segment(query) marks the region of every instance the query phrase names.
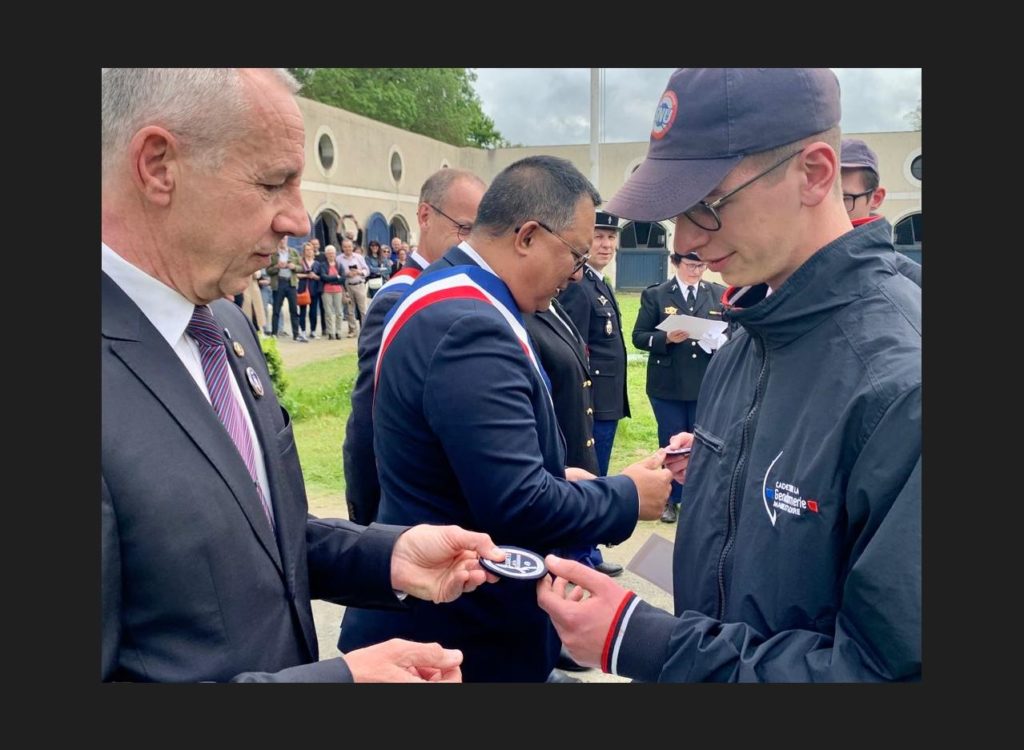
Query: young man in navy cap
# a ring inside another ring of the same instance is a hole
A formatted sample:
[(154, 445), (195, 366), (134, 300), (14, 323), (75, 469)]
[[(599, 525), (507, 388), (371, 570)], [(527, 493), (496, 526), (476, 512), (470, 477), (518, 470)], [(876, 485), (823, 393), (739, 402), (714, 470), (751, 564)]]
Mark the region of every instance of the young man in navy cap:
[[(587, 381), (593, 389), (593, 432), (600, 476), (607, 476), (618, 420), (630, 416), (626, 380), (626, 353), (620, 312), (611, 284), (604, 281), (603, 272), (615, 257), (620, 230), (617, 217), (597, 209), (589, 259), (580, 282), (570, 285), (557, 298), (585, 339), (593, 378)], [(588, 559), (595, 569), (610, 576), (622, 574), (622, 565), (604, 560), (598, 547), (593, 547)]]
[[(649, 286), (642, 292), (639, 312), (631, 335), (636, 347), (650, 352), (647, 364), (646, 391), (657, 421), (659, 444), (667, 444), (672, 436), (679, 432), (692, 432), (696, 417), (698, 393), (712, 355), (725, 340), (725, 335), (692, 336), (687, 330), (663, 331), (656, 327), (670, 316), (680, 314), (719, 321), (723, 320), (721, 298), (726, 288), (716, 283), (702, 281), (707, 265), (693, 251), (683, 255), (673, 252), (669, 258), (677, 273), (665, 282)], [(673, 481), (673, 488), (660, 521), (675, 524), (682, 491), (682, 484)]]
[[(862, 139), (846, 138), (841, 141), (841, 177), (844, 206), (854, 227), (873, 221), (888, 222), (877, 212), (883, 202), (887, 191), (880, 183), (880, 174), (877, 155)], [(921, 286), (921, 265), (900, 253), (896, 253), (895, 261), (900, 271)]]
[[(840, 191), (839, 84), (829, 69), (759, 69), (680, 69), (673, 74), (657, 108), (647, 158), (607, 206), (614, 214), (643, 222), (675, 217), (675, 252), (694, 252), (728, 283), (726, 318), (739, 327), (707, 367), (694, 432), (674, 435), (669, 448), (693, 446), (691, 455), (668, 455), (666, 464), (687, 488), (677, 528), (673, 569), (675, 616), (652, 607), (613, 581), (574, 562), (548, 556), (548, 566), (558, 579), (538, 582), (538, 598), (576, 661), (646, 681), (893, 681), (921, 679), (921, 289), (894, 267), (890, 229), (879, 221), (852, 228)], [(566, 579), (591, 592), (566, 591)]]

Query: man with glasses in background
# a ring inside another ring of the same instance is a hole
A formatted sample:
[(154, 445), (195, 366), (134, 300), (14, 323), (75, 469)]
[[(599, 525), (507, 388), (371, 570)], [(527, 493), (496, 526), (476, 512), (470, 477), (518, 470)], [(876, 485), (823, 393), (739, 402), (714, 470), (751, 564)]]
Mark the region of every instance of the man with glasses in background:
[[(921, 678), (921, 289), (894, 268), (891, 230), (877, 221), (853, 228), (843, 203), (840, 174), (840, 94), (838, 80), (828, 69), (681, 69), (674, 72), (656, 110), (647, 158), (609, 203), (608, 210), (628, 219), (653, 222), (676, 216), (674, 251), (695, 254), (729, 284), (724, 317), (739, 326), (712, 359), (704, 376), (694, 430), (671, 437), (669, 451), (692, 446), (692, 454), (669, 454), (665, 464), (686, 487), (676, 532), (673, 566), (674, 615), (651, 606), (609, 579), (575, 562), (548, 556), (547, 566), (558, 578), (538, 582), (538, 598), (575, 660), (643, 681), (907, 681)], [(567, 592), (567, 580), (591, 594)]]
[[(662, 450), (625, 468), (619, 476), (597, 478), (565, 464), (566, 451), (553, 405), (550, 383), (523, 323), (522, 314), (544, 309), (586, 261), (599, 194), (568, 160), (536, 155), (514, 163), (498, 174), (482, 198), (469, 236), (418, 277), (386, 319), (377, 363), (373, 410), (374, 442), (381, 488), (377, 521), (387, 525), (414, 518), (463, 519), (471, 529), (489, 532), (494, 541), (539, 553), (597, 542), (619, 543), (630, 536), (638, 519), (652, 520), (659, 517), (672, 484)], [(421, 607), (411, 601), (403, 613), (347, 608), (338, 645), (342, 652), (402, 634), (434, 634), (443, 645), (464, 648), (464, 681), (543, 682), (550, 676), (561, 647), (548, 618), (537, 606), (533, 580), (508, 579), (488, 594), (453, 606)], [(465, 218), (439, 203), (437, 207), (463, 224)]]
[[(693, 251), (683, 255), (672, 252), (669, 259), (677, 273), (665, 282), (649, 286), (642, 292), (639, 312), (631, 335), (635, 347), (648, 351), (646, 391), (657, 421), (659, 445), (667, 445), (672, 435), (681, 432), (693, 432), (700, 388), (711, 357), (724, 340), (724, 336), (693, 337), (687, 330), (663, 331), (656, 327), (669, 316), (680, 314), (721, 321), (723, 285), (701, 280), (707, 266)], [(675, 481), (660, 521), (675, 524), (683, 486)]]
[[(599, 209), (595, 214), (593, 235), (589, 255), (581, 281), (571, 285), (559, 295), (558, 300), (584, 337), (589, 355), (592, 377), (595, 446), (601, 476), (607, 476), (618, 420), (630, 416), (626, 381), (627, 367), (626, 352), (620, 312), (611, 283), (606, 280), (602, 273), (614, 258), (621, 229), (615, 216)], [(594, 546), (586, 562), (609, 577), (621, 574), (623, 568), (619, 564), (604, 560), (600, 551)]]
[[(409, 255), (404, 269), (380, 288), (370, 301), (358, 339), (358, 373), (351, 399), (352, 403), (342, 450), (347, 505), (350, 520), (368, 525), (375, 520), (380, 497), (380, 486), (377, 473), (372, 415), (373, 391), (373, 370), (380, 347), (384, 320), (395, 303), (421, 271), (468, 236), (486, 186), (478, 176), (468, 171), (456, 169), (441, 169), (429, 177), (422, 186), (417, 214), (420, 234), (420, 251)], [(450, 217), (436, 206), (446, 206), (458, 219)]]
[[(887, 220), (877, 212), (886, 197), (886, 189), (880, 185), (880, 174), (877, 154), (861, 139), (847, 138), (841, 141), (841, 175), (844, 206), (855, 228), (869, 222), (878, 221), (888, 224)], [(893, 259), (899, 271), (920, 286), (922, 282), (921, 265), (901, 253), (896, 253)]]

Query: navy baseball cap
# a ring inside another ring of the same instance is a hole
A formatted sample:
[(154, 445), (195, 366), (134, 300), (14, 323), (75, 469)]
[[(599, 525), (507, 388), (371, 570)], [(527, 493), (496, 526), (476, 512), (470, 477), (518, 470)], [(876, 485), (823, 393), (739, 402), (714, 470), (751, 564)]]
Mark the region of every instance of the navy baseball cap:
[(841, 147), (840, 162), (841, 168), (865, 168), (870, 170), (880, 177), (877, 155), (862, 139), (849, 138), (841, 140)]
[(840, 121), (840, 89), (837, 77), (827, 68), (681, 68), (673, 73), (656, 109), (647, 157), (607, 204), (608, 211), (629, 220), (658, 221), (679, 215), (709, 194), (745, 156), (773, 149), (834, 127)]

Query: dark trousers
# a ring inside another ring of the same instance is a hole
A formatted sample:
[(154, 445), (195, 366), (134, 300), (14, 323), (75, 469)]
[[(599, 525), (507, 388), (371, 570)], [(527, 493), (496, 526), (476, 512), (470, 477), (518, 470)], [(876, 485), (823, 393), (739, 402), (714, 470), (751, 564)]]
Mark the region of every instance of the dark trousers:
[(282, 280), (273, 294), (272, 335), (276, 335), (279, 331), (280, 313), (283, 301), (287, 299), (289, 307), (292, 335), (297, 336), (300, 331), (296, 295), (296, 288), (291, 286), (287, 281)]
[(309, 315), (310, 325), (309, 329), (312, 334), (315, 330), (319, 314), (321, 322), (321, 334), (324, 333), (326, 322), (323, 315), (322, 298), (322, 292), (311, 292), (311, 303), (309, 307)]
[(599, 468), (599, 476), (607, 476), (608, 469), (616, 431), (618, 420), (599, 420), (595, 419), (593, 429), (595, 445)]
[[(658, 431), (659, 446), (666, 446), (673, 435), (683, 431), (692, 433), (695, 422), (695, 418), (697, 407), (697, 401), (682, 401), (665, 399), (649, 396), (657, 423)], [(669, 499), (674, 504), (679, 504), (683, 485), (673, 481)]]

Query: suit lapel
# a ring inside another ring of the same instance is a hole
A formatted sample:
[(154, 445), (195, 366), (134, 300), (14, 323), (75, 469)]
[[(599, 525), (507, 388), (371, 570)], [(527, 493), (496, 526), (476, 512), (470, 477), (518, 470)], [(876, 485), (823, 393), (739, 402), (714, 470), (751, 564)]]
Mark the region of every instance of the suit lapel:
[(279, 571), (283, 571), (280, 555), (254, 485), (242, 458), (223, 425), (178, 357), (141, 311), (107, 275), (103, 274), (104, 335), (111, 339), (110, 349), (162, 404), (210, 462), (230, 490), (264, 549), (273, 560)]
[(678, 278), (672, 280), (669, 293), (673, 302), (678, 309), (678, 313), (683, 314), (689, 314), (689, 312), (685, 297), (685, 287), (679, 283)]
[(610, 300), (618, 318), (621, 320), (621, 313), (614, 293), (608, 284), (605, 283), (602, 277), (592, 270), (588, 268), (588, 272), (591, 276), (598, 294), (604, 295)]
[[(585, 351), (582, 348), (581, 339), (574, 339), (573, 335), (566, 328), (549, 309), (548, 311), (539, 311), (535, 315), (538, 319), (569, 345), (585, 371), (589, 372)], [(576, 331), (575, 327), (565, 312), (560, 309), (559, 312), (572, 328)], [(552, 305), (557, 304), (553, 299)]]

